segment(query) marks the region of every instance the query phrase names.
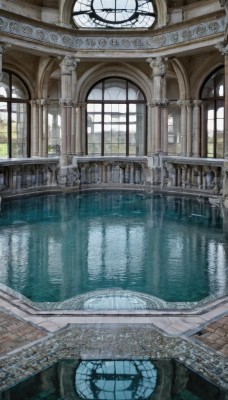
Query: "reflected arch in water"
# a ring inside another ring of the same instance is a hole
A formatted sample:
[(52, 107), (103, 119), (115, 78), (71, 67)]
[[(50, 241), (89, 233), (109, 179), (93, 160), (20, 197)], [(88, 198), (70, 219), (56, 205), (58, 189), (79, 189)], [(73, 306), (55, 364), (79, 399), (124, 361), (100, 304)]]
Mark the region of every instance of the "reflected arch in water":
[(108, 400), (133, 399), (138, 400), (136, 399), (146, 400), (151, 396), (156, 386), (157, 380), (157, 369), (151, 361), (145, 360), (140, 361), (136, 360), (96, 360), (92, 361), (81, 361), (76, 371), (75, 380), (75, 385), (78, 395), (83, 399), (91, 400), (100, 399)]

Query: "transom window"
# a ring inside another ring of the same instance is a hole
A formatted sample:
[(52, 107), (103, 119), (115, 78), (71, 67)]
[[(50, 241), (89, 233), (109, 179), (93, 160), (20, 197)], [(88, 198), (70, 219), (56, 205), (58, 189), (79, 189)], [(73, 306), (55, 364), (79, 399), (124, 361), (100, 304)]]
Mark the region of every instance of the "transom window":
[(133, 28), (131, 27), (140, 28), (147, 28), (153, 25), (155, 18), (154, 8), (151, 0), (77, 0), (74, 5), (73, 10), (73, 20), (77, 26), (84, 28)]
[(29, 93), (27, 88), (23, 81), (17, 76), (11, 72), (3, 71), (2, 81), (0, 83), (0, 158), (9, 158), (30, 157), (29, 135), (28, 133), (29, 125)]
[(204, 129), (207, 133), (207, 157), (218, 158), (224, 158), (224, 68), (219, 68), (212, 76), (208, 78), (203, 86), (201, 94), (201, 99), (203, 100), (204, 118), (202, 122), (204, 126)]
[(100, 156), (136, 156), (145, 154), (145, 130), (146, 102), (143, 94), (136, 85), (125, 79), (110, 78), (99, 82), (89, 93), (87, 99), (87, 154)]

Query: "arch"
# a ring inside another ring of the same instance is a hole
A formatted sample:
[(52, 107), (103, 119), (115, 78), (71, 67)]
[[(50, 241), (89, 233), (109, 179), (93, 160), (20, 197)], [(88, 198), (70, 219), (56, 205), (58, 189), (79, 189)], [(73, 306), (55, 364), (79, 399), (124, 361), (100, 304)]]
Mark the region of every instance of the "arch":
[(87, 71), (85, 73), (78, 81), (77, 93), (75, 101), (81, 103), (85, 102), (86, 96), (90, 89), (99, 81), (103, 79), (109, 78), (110, 76), (114, 76), (118, 78), (123, 78), (132, 81), (144, 94), (148, 103), (152, 97), (152, 84), (151, 79), (138, 69), (126, 63), (113, 65), (104, 63), (102, 65), (98, 65), (94, 66)]
[(184, 66), (181, 61), (177, 59), (172, 59), (171, 62), (175, 71), (179, 86), (180, 99), (182, 100), (185, 99), (189, 99), (190, 97), (190, 88), (188, 75), (186, 70)]

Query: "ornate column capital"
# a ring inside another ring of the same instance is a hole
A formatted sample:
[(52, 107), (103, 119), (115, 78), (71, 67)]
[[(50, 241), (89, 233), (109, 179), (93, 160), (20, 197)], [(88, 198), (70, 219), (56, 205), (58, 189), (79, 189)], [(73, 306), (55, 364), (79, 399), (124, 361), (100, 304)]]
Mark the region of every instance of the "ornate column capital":
[(200, 99), (196, 100), (193, 100), (193, 106), (196, 107), (200, 107), (202, 103), (202, 100), (198, 100)]
[(228, 55), (228, 45), (227, 45), (222, 42), (218, 43), (216, 46), (215, 44), (215, 48), (219, 50), (222, 54), (223, 55)]
[(70, 74), (75, 70), (77, 66), (80, 61), (80, 59), (74, 56), (65, 56), (60, 63), (61, 69), (61, 74)]
[(151, 68), (152, 70), (153, 68), (153, 76), (164, 76), (166, 73), (167, 66), (167, 62), (168, 58), (167, 57), (163, 57), (159, 56), (155, 58), (149, 58), (146, 60), (149, 64)]
[(184, 107), (188, 107), (192, 106), (192, 102), (193, 101), (189, 100), (182, 99), (177, 101), (177, 106), (178, 104), (181, 108), (182, 106)]
[(64, 107), (73, 107), (74, 105), (73, 101), (71, 100), (73, 99), (67, 98), (63, 98), (59, 100), (60, 105)]
[(37, 105), (42, 106), (47, 106), (49, 103), (50, 102), (46, 99), (36, 99), (38, 100), (34, 100), (36, 101)]

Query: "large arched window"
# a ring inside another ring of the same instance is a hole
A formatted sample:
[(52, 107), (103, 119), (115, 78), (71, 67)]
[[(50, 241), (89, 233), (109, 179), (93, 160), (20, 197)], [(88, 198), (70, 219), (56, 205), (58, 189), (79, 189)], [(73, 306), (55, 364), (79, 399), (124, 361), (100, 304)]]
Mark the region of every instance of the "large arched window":
[(140, 156), (145, 154), (146, 143), (145, 136), (146, 102), (144, 95), (137, 86), (125, 79), (114, 78), (110, 78), (102, 81), (95, 85), (89, 93), (87, 97), (87, 154), (100, 156)]
[(204, 84), (202, 88), (201, 94), (201, 98), (203, 101), (203, 131), (206, 132), (206, 156), (214, 158), (224, 158), (224, 68), (220, 68), (209, 77)]
[(29, 93), (27, 88), (23, 81), (18, 76), (11, 72), (3, 71), (2, 81), (0, 83), (0, 158), (11, 158), (30, 157), (29, 129)]

